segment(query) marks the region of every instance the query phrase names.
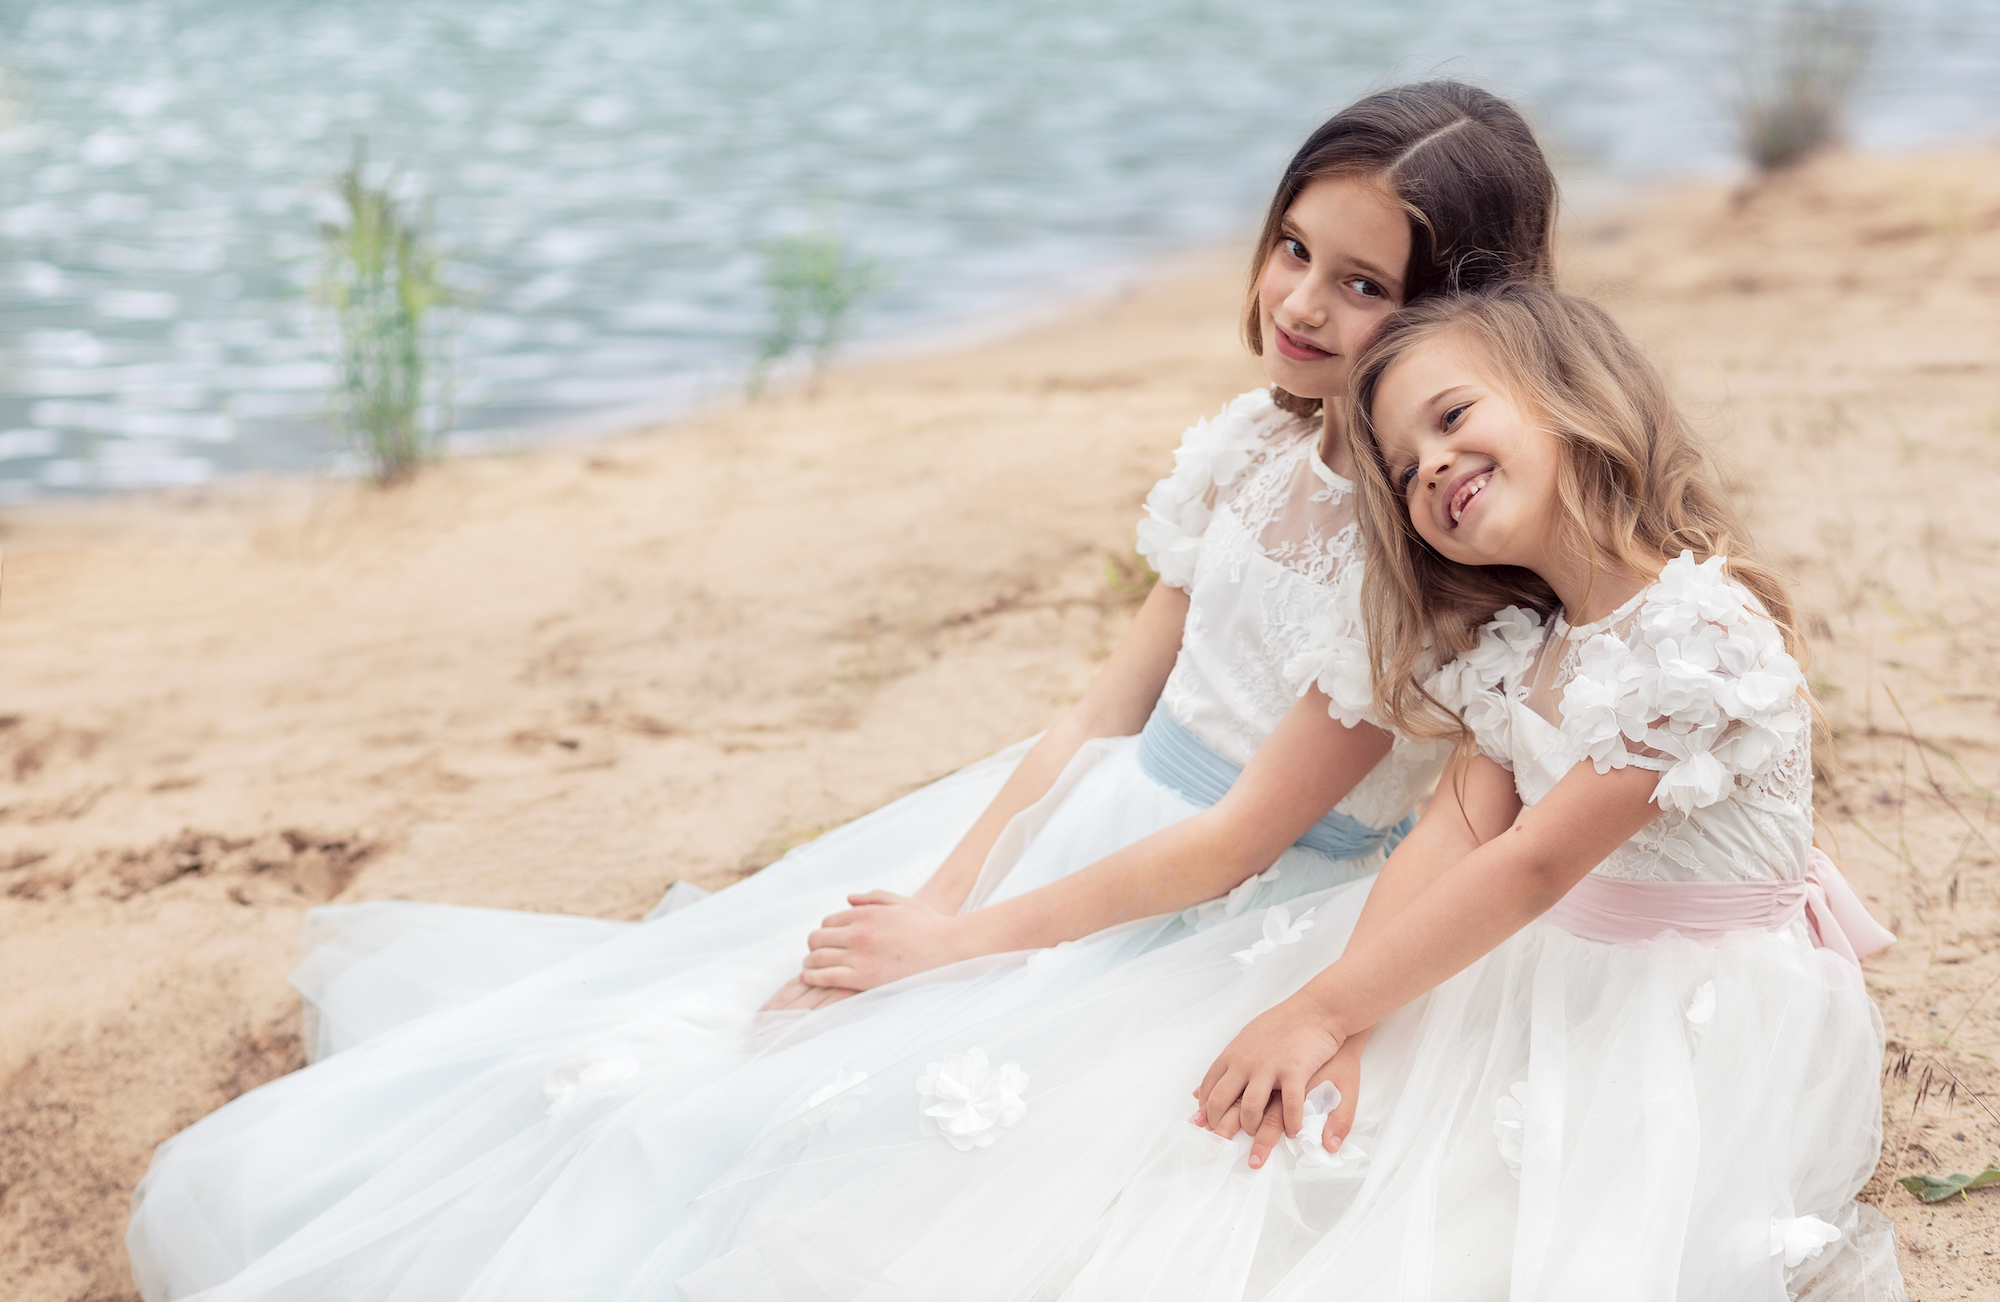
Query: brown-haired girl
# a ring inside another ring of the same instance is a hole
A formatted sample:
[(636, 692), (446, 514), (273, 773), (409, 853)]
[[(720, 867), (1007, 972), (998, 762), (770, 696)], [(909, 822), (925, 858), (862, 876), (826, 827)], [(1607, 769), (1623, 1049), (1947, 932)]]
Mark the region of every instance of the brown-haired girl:
[[(1757, 561), (1657, 373), (1600, 308), (1540, 286), (1514, 285), (1408, 307), (1385, 327), (1351, 383), (1372, 660), (1381, 717), (1405, 732), (1462, 740), (1426, 815), (1383, 871), (1349, 940), (1328, 930), (1318, 948), (1345, 951), (1235, 1038), (1201, 1081), (1202, 1117), (1266, 1117), (1259, 1149), (1294, 1134), (1334, 1052), (1377, 1026), (1362, 1067), (1363, 1121), (1347, 1144), (1369, 1143), (1373, 1164), (1358, 1198), (1268, 1296), (1779, 1300), (1822, 1273), (1814, 1298), (1901, 1296), (1890, 1235), (1852, 1201), (1879, 1156), (1881, 1027), (1857, 960), (1890, 941), (1812, 842), (1810, 703), (1789, 599), (1778, 577)], [(1277, 960), (1303, 977), (1326, 956), (1303, 946)]]
[[(777, 1297), (852, 1296), (854, 1280), (908, 1297), (1034, 1297), (1118, 1197), (1180, 1081), (1254, 1006), (1229, 954), (1294, 942), (1313, 922), (1284, 908), (1299, 895), (1365, 888), (1392, 831), (1439, 769), (1446, 747), (1375, 722), (1359, 612), (1363, 567), (1342, 405), (1350, 368), (1386, 315), (1439, 289), (1511, 274), (1547, 277), (1555, 187), (1530, 130), (1511, 108), (1487, 93), (1446, 81), (1371, 94), (1317, 130), (1286, 171), (1257, 251), (1245, 329), (1274, 381), (1186, 432), (1173, 473), (1149, 495), (1139, 544), (1162, 578), (1085, 698), (1042, 738), (826, 835), (731, 889), (638, 926), (383, 902), (320, 912), (324, 940), (299, 979), (319, 1014), (319, 1061), (232, 1104), (164, 1145), (137, 1197), (129, 1244), (146, 1297), (219, 1297)], [(1066, 1137), (1101, 1116), (1077, 1081), (1112, 1068), (1157, 1107), (1129, 1114), (1126, 1151), (1104, 1161)], [(1035, 1218), (1049, 1256), (987, 1225)], [(1005, 1151), (984, 1167), (1003, 1185), (981, 1191), (969, 1167), (997, 1142)], [(899, 1247), (935, 1228), (928, 1253)]]

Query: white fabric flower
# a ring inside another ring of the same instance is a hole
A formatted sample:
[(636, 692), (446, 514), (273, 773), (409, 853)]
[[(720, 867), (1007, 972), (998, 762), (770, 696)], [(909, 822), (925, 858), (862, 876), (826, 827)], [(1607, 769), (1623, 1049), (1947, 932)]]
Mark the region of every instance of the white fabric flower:
[(1500, 1155), (1512, 1174), (1518, 1179), (1522, 1173), (1527, 1105), (1528, 1083), (1524, 1080), (1511, 1085), (1509, 1093), (1496, 1100), (1493, 1130), (1497, 1140)]
[(1819, 1256), (1826, 1246), (1839, 1241), (1842, 1233), (1829, 1222), (1815, 1216), (1804, 1216), (1795, 1218), (1774, 1218), (1770, 1225), (1770, 1253), (1774, 1256), (1783, 1254), (1785, 1269), (1793, 1269), (1807, 1259)]
[(1327, 1118), (1341, 1106), (1342, 1094), (1331, 1082), (1323, 1082), (1307, 1094), (1304, 1104), (1304, 1117), (1297, 1135), (1285, 1138), (1284, 1143), (1302, 1167), (1336, 1170), (1355, 1167), (1368, 1155), (1357, 1142), (1347, 1141), (1337, 1150), (1330, 1152), (1324, 1147), (1323, 1134)]
[(864, 1083), (868, 1078), (868, 1073), (843, 1067), (838, 1069), (833, 1080), (809, 1097), (800, 1110), (802, 1114), (851, 1091), (857, 1096), (870, 1092)]
[(1208, 501), (1212, 488), (1230, 486), (1248, 466), (1260, 442), (1253, 418), (1257, 410), (1270, 404), (1266, 394), (1261, 403), (1246, 400), (1248, 395), (1229, 404), (1217, 418), (1200, 420), (1186, 432), (1175, 454), (1175, 471), (1155, 484), (1145, 500), (1146, 516), (1138, 528), (1138, 551), (1168, 585), (1185, 588), (1192, 582), (1201, 539), (1213, 513)]
[(1696, 564), (1690, 550), (1683, 550), (1679, 557), (1664, 566), (1640, 613), (1640, 629), (1650, 636), (1677, 638), (1693, 632), (1701, 623), (1732, 625), (1741, 615), (1747, 603), (1746, 595), (1730, 581), (1725, 571), (1726, 559), (1718, 555)]
[(946, 1055), (942, 1061), (930, 1063), (915, 1085), (920, 1097), (920, 1132), (927, 1137), (942, 1137), (961, 1152), (989, 1146), (997, 1137), (998, 1130), (1016, 1124), (1026, 1112), (1024, 1093), (1030, 1078), (1015, 1061), (993, 1068), (982, 1049), (975, 1047), (965, 1052)]
[(1668, 769), (1658, 783), (1652, 797), (1663, 809), (1672, 809), (1687, 813), (1712, 805), (1723, 799), (1734, 788), (1733, 776), (1713, 754), (1705, 750), (1696, 752)]
[(1714, 981), (1709, 981), (1702, 984), (1695, 992), (1685, 1012), (1686, 1021), (1699, 1030), (1705, 1030), (1712, 1021), (1716, 1006), (1716, 990)]
[(638, 1073), (642, 1065), (636, 1058), (623, 1054), (612, 1053), (568, 1059), (554, 1067), (544, 1079), (544, 1091), (549, 1103), (545, 1114), (550, 1117), (561, 1116), (586, 1098), (608, 1094)]
[(1715, 648), (1704, 640), (1690, 637), (1682, 640), (1666, 639), (1657, 644), (1658, 678), (1651, 703), (1657, 714), (1698, 722), (1715, 711), (1721, 680), (1717, 673), (1719, 661)]
[(1295, 922), (1291, 919), (1288, 909), (1280, 904), (1267, 909), (1263, 915), (1262, 937), (1247, 949), (1233, 953), (1232, 957), (1244, 968), (1248, 968), (1258, 957), (1274, 951), (1278, 946), (1295, 943), (1314, 925), (1313, 918), (1314, 909), (1307, 909)]
[(1539, 615), (1523, 608), (1511, 605), (1499, 611), (1482, 629), (1478, 641), (1440, 673), (1451, 674), (1464, 694), (1489, 690), (1520, 669), (1542, 641), (1543, 631)]

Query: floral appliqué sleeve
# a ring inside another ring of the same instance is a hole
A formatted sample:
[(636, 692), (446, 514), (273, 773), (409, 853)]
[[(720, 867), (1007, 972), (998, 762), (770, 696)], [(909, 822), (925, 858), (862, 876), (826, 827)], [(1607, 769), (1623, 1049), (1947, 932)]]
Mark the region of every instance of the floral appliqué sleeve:
[(1481, 754), (1512, 771), (1512, 719), (1504, 685), (1518, 680), (1533, 660), (1548, 631), (1537, 613), (1519, 606), (1503, 607), (1484, 627), (1473, 647), (1442, 667), (1424, 685), (1434, 698), (1459, 714), (1471, 733)]
[(1193, 581), (1202, 535), (1209, 523), (1219, 491), (1233, 485), (1249, 466), (1262, 443), (1257, 418), (1273, 408), (1269, 394), (1258, 389), (1235, 398), (1214, 418), (1201, 420), (1187, 430), (1176, 453), (1173, 473), (1157, 482), (1145, 500), (1145, 515), (1139, 523), (1137, 551), (1168, 585), (1187, 591)]
[(1691, 812), (1726, 799), (1739, 778), (1754, 782), (1770, 773), (1801, 740), (1810, 720), (1799, 696), (1804, 676), (1786, 650), (1781, 633), (1746, 591), (1728, 579), (1721, 556), (1697, 564), (1686, 550), (1664, 567), (1625, 637), (1600, 632), (1580, 648), (1577, 670), (1561, 693), (1562, 730), (1600, 773), (1632, 764), (1662, 773), (1652, 798), (1664, 810)]

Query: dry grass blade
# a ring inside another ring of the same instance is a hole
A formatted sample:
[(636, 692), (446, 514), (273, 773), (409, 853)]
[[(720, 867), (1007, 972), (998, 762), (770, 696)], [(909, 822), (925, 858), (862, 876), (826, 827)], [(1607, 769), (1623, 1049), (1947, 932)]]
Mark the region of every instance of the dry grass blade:
[(1867, 64), (1873, 43), (1877, 17), (1870, 6), (1857, 0), (1789, 0), (1774, 18), (1745, 27), (1734, 62), (1734, 86), (1726, 100), (1737, 125), (1743, 154), (1763, 174), (1793, 166), (1838, 139), (1842, 115)]

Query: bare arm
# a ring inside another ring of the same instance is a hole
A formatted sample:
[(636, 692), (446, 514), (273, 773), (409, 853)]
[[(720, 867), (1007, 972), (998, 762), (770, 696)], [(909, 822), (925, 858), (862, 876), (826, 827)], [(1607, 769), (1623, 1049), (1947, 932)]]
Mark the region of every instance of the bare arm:
[(814, 949), (803, 977), (807, 984), (865, 988), (975, 955), (1051, 946), (1131, 920), (1168, 913), (1219, 896), (1269, 865), (1365, 775), (1390, 748), (1390, 734), (1369, 724), (1348, 728), (1329, 716), (1326, 697), (1313, 688), (1288, 712), (1222, 801), (1054, 883), (952, 919), (883, 892), (851, 897), (857, 908), (834, 916), (808, 939)]
[(1083, 698), (1031, 748), (996, 797), (914, 897), (942, 912), (956, 913), (968, 898), (989, 853), (1009, 820), (1045, 795), (1084, 743), (1094, 738), (1132, 735), (1140, 731), (1158, 699), (1178, 655), (1189, 603), (1186, 592), (1161, 582), (1155, 586)]
[[(1381, 920), (1365, 934), (1358, 930), (1341, 957), (1291, 997), (1250, 1023), (1209, 1070), (1200, 1090), (1205, 1115), (1218, 1118), (1240, 1099), (1242, 1116), (1261, 1116), (1273, 1088), (1282, 1091), (1286, 1133), (1295, 1133), (1303, 1113), (1304, 1084), (1349, 1036), (1447, 980), (1546, 911), (1599, 862), (1659, 813), (1650, 800), (1659, 775), (1635, 766), (1599, 775), (1587, 762), (1572, 769), (1542, 801), (1520, 812), (1505, 831), (1446, 864), (1417, 870), (1431, 879), (1392, 914), (1395, 890)], [(1512, 775), (1482, 756), (1464, 765), (1464, 796), (1477, 828), (1514, 802)], [(1451, 790), (1442, 788), (1424, 822), (1455, 815)], [(1450, 853), (1443, 839), (1427, 843), (1441, 857)]]

